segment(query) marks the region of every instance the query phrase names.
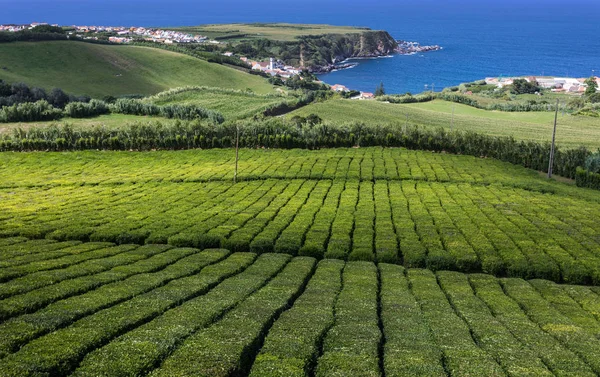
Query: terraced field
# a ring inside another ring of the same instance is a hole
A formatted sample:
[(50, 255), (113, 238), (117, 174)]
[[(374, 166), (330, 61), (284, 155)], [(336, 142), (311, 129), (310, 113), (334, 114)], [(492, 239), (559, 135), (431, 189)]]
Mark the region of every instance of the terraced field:
[(147, 100), (158, 105), (167, 105), (174, 104), (195, 105), (204, 108), (220, 112), (227, 120), (231, 120), (249, 118), (255, 115), (261, 115), (268, 108), (283, 102), (294, 103), (295, 98), (290, 96), (278, 95), (273, 94), (267, 95), (260, 95), (253, 92), (247, 92), (221, 89), (217, 88), (195, 87), (187, 87), (163, 92), (149, 98)]
[(169, 244), (181, 247), (218, 248), (261, 254), (273, 252), (305, 256), (402, 264), (406, 267), (491, 273), (500, 276), (547, 279), (552, 281), (587, 284), (600, 284), (600, 196), (597, 192), (543, 179), (536, 172), (497, 161), (400, 149), (364, 148), (315, 151), (280, 151), (244, 150), (241, 155), (240, 184), (232, 184), (233, 151), (223, 150), (138, 153), (117, 152), (47, 153), (10, 153), (2, 154), (0, 200), (0, 236), (141, 244)]
[(409, 269), (393, 264), (294, 257), (287, 254), (235, 252), (220, 249), (204, 250), (156, 245), (122, 245), (8, 238), (0, 240), (0, 375), (8, 376), (332, 376), (597, 376), (600, 372), (600, 288), (558, 284), (545, 280), (526, 280), (456, 272)]

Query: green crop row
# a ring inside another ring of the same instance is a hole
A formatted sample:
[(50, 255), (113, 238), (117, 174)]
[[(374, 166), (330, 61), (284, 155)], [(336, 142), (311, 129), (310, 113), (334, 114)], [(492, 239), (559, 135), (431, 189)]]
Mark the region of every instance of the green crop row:
[(341, 195), (336, 215), (331, 227), (331, 232), (325, 255), (326, 258), (331, 258), (346, 259), (348, 253), (351, 248), (352, 238), (352, 233), (354, 226), (354, 216), (358, 199), (358, 183), (348, 181), (345, 185), (345, 189)]
[[(151, 266), (155, 256), (170, 248), (170, 246), (162, 245), (146, 245), (135, 250), (130, 247), (119, 246), (114, 248), (124, 252), (116, 256), (101, 259), (60, 270), (54, 270), (50, 276), (46, 275), (32, 274), (30, 279), (17, 279), (4, 284), (8, 287), (15, 289), (19, 287), (37, 288), (0, 300), (0, 318), (5, 319), (17, 315), (31, 312), (54, 301), (76, 295), (109, 283), (123, 279), (139, 270), (139, 266), (144, 266), (148, 261)], [(46, 285), (39, 287), (42, 283), (46, 283)], [(130, 263), (120, 263), (125, 261)], [(13, 281), (17, 284), (12, 285)]]
[(543, 298), (540, 294), (533, 286), (522, 280), (516, 279), (502, 279), (501, 283), (504, 290), (508, 296), (515, 300), (533, 322), (537, 324), (540, 328), (555, 338), (566, 348), (570, 350), (578, 356), (589, 365), (596, 374), (600, 374), (600, 343), (597, 337), (593, 334), (587, 332), (575, 322), (563, 314), (554, 305)]
[[(121, 243), (168, 243), (180, 247), (214, 248), (219, 247), (242, 252), (282, 252), (294, 255), (399, 263), (409, 267), (492, 273), (498, 276), (539, 278), (575, 284), (599, 284), (600, 277), (600, 242), (597, 238), (600, 226), (594, 219), (600, 215), (600, 207), (588, 201), (560, 195), (551, 196), (516, 188), (414, 181), (395, 181), (265, 180), (228, 184), (221, 182), (200, 184), (150, 183), (139, 185), (120, 185), (105, 189), (101, 186), (83, 186), (84, 191), (73, 203), (52, 197), (52, 191), (62, 190), (65, 198), (72, 194), (70, 186), (45, 189), (9, 204), (23, 208), (24, 214), (0, 222), (0, 232), (26, 234), (41, 232), (39, 236), (55, 237), (57, 227), (64, 236), (74, 229), (75, 238), (84, 233), (91, 239)], [(36, 240), (4, 246), (7, 254), (0, 277), (4, 282), (45, 268), (49, 277), (54, 269), (80, 264), (103, 251), (86, 249), (95, 246)], [(28, 212), (27, 202), (45, 203), (49, 206), (58, 199), (61, 203), (60, 210)]]
[(208, 265), (221, 259), (226, 252), (222, 250), (208, 253), (203, 253), (205, 260), (203, 264), (198, 263), (197, 267), (205, 266), (200, 273), (173, 281), (147, 293), (137, 296), (130, 300), (103, 310), (74, 322), (71, 326), (51, 333), (36, 339), (23, 346), (18, 352), (8, 355), (0, 365), (0, 374), (4, 376), (19, 376), (62, 375), (71, 371), (88, 352), (102, 345), (131, 328), (146, 322), (161, 313), (194, 297), (205, 293), (226, 278), (241, 271), (255, 260), (253, 254), (236, 254), (222, 262), (212, 265)]
[(6, 282), (0, 286), (0, 299), (5, 299), (11, 296), (28, 292), (35, 289), (54, 284), (64, 280), (96, 273), (110, 269), (116, 266), (129, 264), (148, 257), (158, 252), (151, 248), (136, 249), (138, 245), (122, 245), (112, 247), (99, 249), (83, 254), (89, 257), (95, 257), (79, 264), (69, 265), (65, 268), (49, 270), (44, 270), (36, 272), (33, 269), (30, 274)]
[(296, 257), (283, 270), (264, 287), (246, 299), (237, 307), (225, 315), (219, 322), (191, 336), (150, 375), (156, 376), (188, 375), (214, 377), (246, 374), (249, 370), (267, 331), (271, 326), (274, 320), (301, 292), (314, 270), (315, 259), (307, 257)]
[[(344, 180), (349, 179), (372, 180), (411, 180), (465, 183), (497, 183), (510, 186), (549, 190), (560, 190), (561, 185), (543, 180), (530, 170), (521, 167), (491, 159), (482, 159), (474, 157), (392, 148), (369, 147), (365, 148), (342, 148), (313, 151), (302, 150), (244, 149), (239, 150), (238, 180), (293, 179), (319, 179)], [(231, 150), (196, 150), (192, 151), (158, 151), (151, 153), (112, 152), (108, 153), (88, 152), (74, 152), (70, 154), (48, 153), (8, 153), (0, 154), (0, 187), (8, 188), (65, 185), (108, 185), (128, 183), (171, 182), (198, 182), (229, 181), (233, 180), (235, 151)], [(582, 191), (572, 187), (571, 192)], [(85, 171), (94, 173), (80, 174)]]
[(423, 317), (419, 304), (411, 293), (408, 280), (405, 275), (405, 269), (400, 266), (385, 264), (379, 264), (381, 283), (381, 320), (385, 337), (384, 356), (384, 367), (386, 376), (410, 376), (445, 377), (446, 375), (443, 364), (441, 350), (435, 343), (431, 334), (431, 330)]
[(275, 247), (274, 242), (285, 228), (292, 222), (297, 212), (306, 202), (317, 184), (315, 181), (306, 181), (297, 193), (287, 202), (285, 206), (280, 209), (275, 217), (263, 229), (253, 240), (250, 244), (250, 250), (253, 252), (263, 253), (264, 252), (273, 252)]
[[(176, 249), (165, 245), (148, 245), (119, 254), (146, 255), (143, 259), (108, 270), (72, 278), (13, 297), (16, 309), (0, 326), (0, 376), (59, 376), (71, 374), (78, 376), (192, 375), (197, 376), (382, 376), (594, 376), (600, 374), (600, 287), (562, 285), (539, 279), (498, 278), (490, 275), (414, 269), (392, 264), (358, 261), (324, 260), (280, 254), (233, 253), (223, 250)], [(312, 192), (324, 190), (318, 197), (326, 201), (330, 193), (336, 199), (335, 182), (323, 187), (311, 187)], [(392, 187), (376, 182), (373, 191), (363, 190), (376, 197)], [(443, 187), (432, 187), (443, 202), (452, 202), (451, 192), (439, 192)], [(110, 260), (112, 255), (95, 261)], [(66, 268), (39, 272), (70, 270)]]
[(277, 253), (287, 253), (293, 255), (297, 255), (305, 240), (305, 236), (314, 221), (315, 215), (323, 205), (326, 197), (331, 187), (331, 181), (319, 181), (310, 195), (306, 202), (298, 211), (294, 218), (277, 239), (274, 248)]
[(435, 342), (442, 351), (446, 371), (451, 375), (482, 376), (505, 376), (505, 372), (490, 355), (480, 348), (472, 337), (470, 327), (456, 313), (438, 284), (436, 277), (430, 270), (409, 270), (408, 275), (413, 293), (421, 308), (423, 316), (431, 329)]
[(239, 274), (225, 280), (205, 295), (190, 300), (114, 340), (105, 346), (88, 354), (73, 375), (78, 376), (127, 376), (142, 375), (146, 373), (154, 366), (159, 365), (161, 361), (171, 353), (174, 348), (188, 337), (199, 330), (208, 326), (226, 312), (240, 304), (244, 299), (263, 286), (289, 262), (290, 257), (270, 254), (264, 254), (257, 259), (255, 263)]
[[(11, 306), (4, 307), (7, 316), (20, 315), (0, 324), (0, 357), (16, 351), (20, 346), (34, 338), (67, 325), (74, 321), (108, 307), (119, 303), (167, 283), (172, 280), (196, 273), (198, 265), (202, 266), (206, 256), (198, 254), (197, 249), (171, 249), (131, 265), (117, 267), (109, 271), (88, 277), (69, 280), (59, 284), (53, 289), (40, 289), (21, 296), (18, 302), (14, 300)], [(164, 250), (160, 245), (152, 247)], [(28, 315), (23, 312), (34, 312)], [(36, 312), (32, 311), (42, 308)]]
[(316, 271), (303, 294), (298, 298), (291, 309), (283, 313), (270, 330), (262, 348), (253, 365), (250, 376), (255, 377), (297, 377), (310, 376), (314, 369), (319, 351), (326, 333), (333, 323), (334, 317), (334, 304), (341, 288), (341, 276), (344, 266), (344, 262), (337, 260), (324, 260), (319, 263)]
[(494, 317), (484, 302), (475, 296), (472, 288), (466, 276), (455, 272), (438, 272), (437, 277), (439, 283), (457, 314), (463, 319), (468, 326), (474, 339), (479, 347), (493, 357), (506, 373), (511, 376), (554, 376), (539, 357), (518, 339)]
[(348, 256), (348, 260), (354, 260), (373, 261), (374, 259), (375, 212), (373, 194), (373, 182), (361, 182), (359, 186), (359, 197), (354, 215), (354, 225), (352, 241), (352, 248)]
[(366, 262), (348, 262), (342, 276), (343, 287), (336, 302), (334, 310), (335, 314), (334, 324), (328, 331), (323, 344), (323, 354), (319, 357), (315, 375), (319, 377), (332, 375), (341, 376), (377, 376), (381, 374), (379, 363), (379, 352), (382, 336), (379, 326), (378, 307), (378, 294), (379, 286), (377, 269), (374, 264)]

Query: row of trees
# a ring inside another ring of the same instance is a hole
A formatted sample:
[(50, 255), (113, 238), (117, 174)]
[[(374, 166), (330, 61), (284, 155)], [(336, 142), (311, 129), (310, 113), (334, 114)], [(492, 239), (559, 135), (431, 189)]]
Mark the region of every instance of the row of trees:
[(49, 121), (59, 119), (65, 116), (73, 118), (81, 118), (92, 117), (112, 112), (124, 114), (151, 116), (159, 116), (171, 119), (193, 120), (198, 119), (207, 120), (213, 123), (221, 123), (225, 120), (221, 113), (192, 105), (169, 105), (161, 106), (135, 99), (117, 99), (114, 104), (109, 104), (103, 101), (93, 99), (88, 102), (70, 102), (62, 109), (54, 107), (47, 101), (43, 99), (38, 101), (18, 103), (0, 108), (0, 123), (17, 122)]
[[(231, 147), (237, 128), (241, 128), (240, 146), (252, 148), (304, 148), (311, 149), (362, 146), (404, 147), (410, 149), (427, 150), (494, 158), (540, 171), (546, 171), (549, 163), (550, 144), (530, 141), (518, 141), (511, 137), (497, 137), (470, 132), (423, 128), (415, 126), (407, 127), (359, 123), (339, 125), (323, 123), (315, 117), (291, 121), (275, 118), (259, 121), (241, 121), (233, 123), (214, 124), (197, 120), (189, 122), (176, 121), (172, 124), (153, 123), (144, 125), (135, 124), (117, 129), (108, 129), (100, 127), (74, 130), (70, 127), (58, 127), (34, 128), (26, 131), (17, 129), (13, 135), (7, 135), (0, 139), (0, 151), (105, 149), (112, 150), (130, 150), (209, 148)], [(554, 173), (565, 177), (575, 178), (576, 168), (584, 165), (591, 154), (585, 147), (566, 150), (558, 149), (555, 156)]]
[(64, 109), (67, 104), (71, 102), (90, 102), (90, 96), (78, 96), (65, 93), (61, 88), (55, 88), (48, 92), (44, 89), (36, 87), (31, 87), (23, 83), (16, 83), (10, 84), (0, 79), (0, 107), (23, 103), (34, 102), (44, 100), (56, 108)]

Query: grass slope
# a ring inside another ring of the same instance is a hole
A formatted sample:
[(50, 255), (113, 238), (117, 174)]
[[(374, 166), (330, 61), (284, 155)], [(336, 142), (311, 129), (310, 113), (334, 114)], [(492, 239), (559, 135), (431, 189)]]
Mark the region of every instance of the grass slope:
[(98, 97), (109, 95), (143, 94), (147, 95), (157, 93), (166, 89), (188, 85), (210, 86), (243, 90), (249, 88), (258, 93), (269, 93), (272, 87), (262, 78), (246, 74), (237, 70), (204, 61), (182, 54), (147, 47), (100, 45), (78, 42), (60, 41), (51, 42), (25, 42), (0, 44), (1, 67), (0, 78), (10, 82), (23, 82), (48, 89), (59, 87), (69, 93), (82, 94)]
[[(392, 104), (375, 101), (340, 100), (339, 99), (310, 105), (290, 113), (288, 117), (316, 114), (326, 121), (333, 122), (397, 123), (403, 125), (408, 114), (410, 123), (425, 126), (451, 128), (452, 107), (455, 107), (454, 124), (454, 129), (472, 131), (497, 136), (513, 136), (518, 139), (541, 141), (550, 141), (552, 136), (552, 126), (554, 119), (554, 112), (505, 112), (481, 110), (464, 105), (438, 100), (429, 103), (411, 104)], [(557, 143), (564, 147), (576, 147), (583, 145), (593, 148), (600, 148), (600, 122), (596, 118), (566, 115), (559, 115), (557, 135)]]

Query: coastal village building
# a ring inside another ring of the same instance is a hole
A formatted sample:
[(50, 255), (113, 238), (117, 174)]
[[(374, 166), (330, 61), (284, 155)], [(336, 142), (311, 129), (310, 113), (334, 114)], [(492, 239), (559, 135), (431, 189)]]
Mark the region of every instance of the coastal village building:
[[(528, 77), (521, 77), (530, 82), (537, 82), (539, 86), (545, 89), (549, 89), (554, 92), (564, 92), (574, 94), (584, 94), (587, 87), (585, 82), (588, 78), (547, 77), (540, 77), (530, 76)], [(514, 80), (519, 77), (508, 77), (506, 78), (486, 78), (485, 81), (487, 85), (494, 85), (499, 88), (503, 88), (509, 85), (513, 85)], [(595, 77), (596, 81), (599, 85), (600, 89), (600, 78)]]
[(331, 90), (335, 91), (336, 92), (348, 92), (349, 90), (346, 86), (338, 84), (334, 84), (336, 85), (331, 86)]

